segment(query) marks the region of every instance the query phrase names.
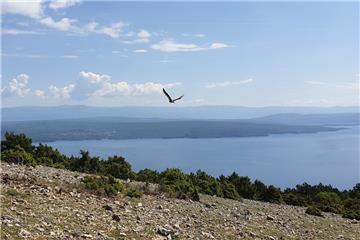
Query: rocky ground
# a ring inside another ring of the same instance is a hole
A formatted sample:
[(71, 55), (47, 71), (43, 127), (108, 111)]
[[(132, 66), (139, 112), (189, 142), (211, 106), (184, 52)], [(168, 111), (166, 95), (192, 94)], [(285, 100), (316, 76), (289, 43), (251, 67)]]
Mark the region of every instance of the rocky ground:
[(28, 167), (1, 163), (1, 239), (160, 239), (307, 239), (359, 239), (360, 233), (360, 222), (344, 219), (338, 215), (326, 213), (324, 218), (305, 214), (305, 208), (274, 204), (245, 200), (241, 202), (209, 196), (201, 195), (201, 202), (196, 202), (167, 198), (161, 195), (145, 195), (140, 198), (131, 198), (120, 195), (115, 198), (100, 197), (85, 191), (81, 185), (81, 179), (86, 175), (80, 173), (39, 166), (35, 167)]

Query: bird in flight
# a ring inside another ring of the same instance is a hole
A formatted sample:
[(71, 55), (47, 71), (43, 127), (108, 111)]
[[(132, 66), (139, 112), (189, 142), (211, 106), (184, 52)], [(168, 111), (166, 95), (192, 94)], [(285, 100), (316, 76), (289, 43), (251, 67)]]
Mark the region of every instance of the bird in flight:
[(169, 103), (175, 103), (175, 101), (180, 100), (182, 98), (183, 98), (184, 95), (181, 96), (177, 98), (173, 99), (171, 98), (169, 94), (168, 94), (164, 88), (163, 87), (163, 92), (167, 97), (169, 101)]

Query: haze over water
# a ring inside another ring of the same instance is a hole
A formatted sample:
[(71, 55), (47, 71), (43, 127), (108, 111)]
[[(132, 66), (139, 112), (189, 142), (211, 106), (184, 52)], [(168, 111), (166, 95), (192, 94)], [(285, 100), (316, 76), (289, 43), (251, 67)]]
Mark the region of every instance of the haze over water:
[(243, 176), (249, 176), (252, 180), (259, 179), (265, 183), (283, 187), (293, 187), (297, 184), (305, 182), (316, 184), (320, 182), (324, 184), (330, 184), (341, 189), (350, 189), (360, 180), (359, 174), (360, 170), (359, 163), (359, 125), (341, 131), (310, 134), (283, 134), (264, 137), (203, 139), (147, 139), (125, 140), (97, 140), (75, 141), (60, 141), (47, 143), (57, 148), (62, 152), (69, 155), (78, 155), (80, 149), (88, 150), (91, 154), (105, 158), (112, 155), (120, 155), (126, 158), (136, 171), (146, 168), (161, 170), (172, 167), (176, 167), (188, 172), (193, 172), (199, 169), (203, 170), (215, 176), (222, 174), (229, 174), (235, 171)]

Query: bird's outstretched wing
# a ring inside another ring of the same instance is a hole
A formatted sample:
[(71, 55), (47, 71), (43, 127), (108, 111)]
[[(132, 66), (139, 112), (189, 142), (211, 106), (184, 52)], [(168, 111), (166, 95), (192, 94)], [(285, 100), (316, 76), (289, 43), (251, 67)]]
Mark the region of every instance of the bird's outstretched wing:
[(173, 100), (174, 102), (183, 98), (185, 96), (183, 95)]
[(163, 87), (163, 93), (166, 95), (170, 102), (172, 101), (171, 97), (170, 96)]

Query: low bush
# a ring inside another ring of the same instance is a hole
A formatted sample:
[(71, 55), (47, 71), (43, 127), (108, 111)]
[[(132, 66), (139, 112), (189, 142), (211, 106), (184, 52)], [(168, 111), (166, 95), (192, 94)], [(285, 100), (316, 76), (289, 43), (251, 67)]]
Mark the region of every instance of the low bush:
[(321, 210), (314, 206), (311, 206), (307, 208), (305, 212), (307, 214), (316, 216), (323, 217)]
[(114, 196), (123, 191), (123, 184), (119, 182), (114, 178), (113, 177), (97, 176), (96, 177), (92, 176), (86, 176), (81, 180), (84, 184), (85, 189), (87, 189), (95, 192), (100, 195), (105, 194), (108, 196)]
[(132, 198), (141, 198), (143, 194), (142, 192), (135, 188), (131, 188), (130, 186), (130, 188), (126, 190), (125, 195)]
[(1, 158), (1, 160), (10, 163), (19, 164), (32, 165), (36, 165), (36, 163), (32, 155), (24, 150), (23, 148), (18, 145), (17, 145), (12, 149), (2, 151)]

